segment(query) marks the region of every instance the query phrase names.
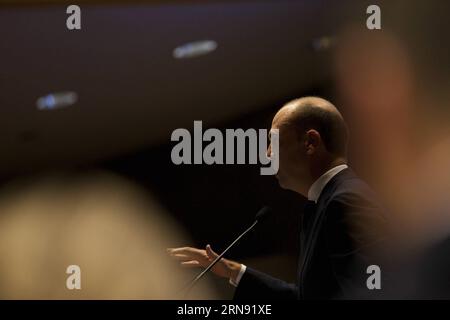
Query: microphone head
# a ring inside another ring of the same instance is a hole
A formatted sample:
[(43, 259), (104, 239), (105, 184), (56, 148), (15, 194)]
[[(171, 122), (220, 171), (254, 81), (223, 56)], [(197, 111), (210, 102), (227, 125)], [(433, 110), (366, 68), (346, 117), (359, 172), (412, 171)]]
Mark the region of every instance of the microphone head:
[(271, 207), (265, 206), (259, 210), (255, 217), (255, 220), (259, 222), (263, 221), (272, 211)]

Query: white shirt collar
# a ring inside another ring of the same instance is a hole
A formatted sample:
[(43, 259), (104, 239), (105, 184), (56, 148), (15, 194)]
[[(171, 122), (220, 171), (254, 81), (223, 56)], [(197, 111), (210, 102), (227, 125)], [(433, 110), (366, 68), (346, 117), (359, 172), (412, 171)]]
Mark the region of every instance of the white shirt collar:
[(308, 191), (308, 200), (310, 200), (316, 202), (327, 183), (337, 174), (341, 171), (349, 167), (347, 166), (349, 165), (343, 164), (335, 167), (334, 167), (326, 172), (315, 181), (311, 186)]

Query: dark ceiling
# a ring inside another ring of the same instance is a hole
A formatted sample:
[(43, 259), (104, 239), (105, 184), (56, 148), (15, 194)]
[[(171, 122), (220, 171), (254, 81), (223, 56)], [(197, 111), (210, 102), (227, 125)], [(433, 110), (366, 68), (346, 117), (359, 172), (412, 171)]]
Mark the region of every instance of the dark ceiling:
[[(82, 30), (70, 32), (66, 27), (66, 5), (0, 6), (0, 89), (0, 143), (2, 150), (0, 161), (0, 175), (9, 175), (62, 164), (81, 164), (109, 158), (170, 141), (170, 132), (179, 127), (192, 128), (193, 120), (203, 120), (206, 125), (214, 125), (277, 104), (298, 93), (322, 83), (329, 76), (327, 65), (329, 54), (312, 50), (312, 42), (319, 37), (332, 36), (340, 24), (337, 1), (276, 1), (193, 2), (189, 3), (169, 2), (126, 4), (82, 4)], [(174, 48), (187, 42), (207, 39), (218, 42), (218, 49), (209, 55), (187, 60), (175, 60), (171, 54)], [(36, 108), (36, 99), (49, 93), (68, 90), (75, 91), (79, 97), (78, 102), (69, 108), (42, 112)]]

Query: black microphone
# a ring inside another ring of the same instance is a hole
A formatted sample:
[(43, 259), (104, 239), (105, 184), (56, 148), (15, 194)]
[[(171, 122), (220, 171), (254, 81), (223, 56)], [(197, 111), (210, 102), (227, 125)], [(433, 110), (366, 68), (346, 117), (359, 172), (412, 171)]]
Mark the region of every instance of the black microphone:
[(255, 216), (255, 222), (261, 222), (267, 218), (267, 216), (269, 216), (272, 210), (270, 207), (266, 206), (262, 207)]
[(192, 281), (188, 283), (183, 291), (186, 290), (185, 297), (196, 283), (225, 255), (226, 251), (227, 252), (245, 235), (255, 227), (259, 223), (265, 219), (272, 211), (270, 207), (265, 206), (259, 210), (255, 217), (254, 223), (235, 239), (217, 258), (205, 269), (196, 276)]

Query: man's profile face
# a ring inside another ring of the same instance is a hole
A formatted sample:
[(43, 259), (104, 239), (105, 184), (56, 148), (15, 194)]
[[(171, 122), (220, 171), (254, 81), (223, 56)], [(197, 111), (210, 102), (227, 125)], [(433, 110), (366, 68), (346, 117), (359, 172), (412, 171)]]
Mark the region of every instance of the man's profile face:
[[(305, 151), (303, 147), (302, 139), (293, 127), (285, 122), (285, 114), (281, 110), (274, 118), (271, 129), (279, 129), (279, 169), (276, 175), (277, 178), (281, 187), (285, 189), (289, 189), (298, 192), (298, 185), (302, 180), (306, 171), (306, 162)], [(270, 143), (267, 152), (269, 156), (272, 154), (271, 146)]]

